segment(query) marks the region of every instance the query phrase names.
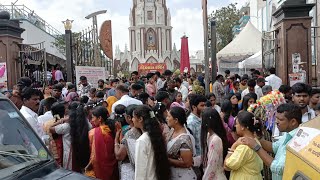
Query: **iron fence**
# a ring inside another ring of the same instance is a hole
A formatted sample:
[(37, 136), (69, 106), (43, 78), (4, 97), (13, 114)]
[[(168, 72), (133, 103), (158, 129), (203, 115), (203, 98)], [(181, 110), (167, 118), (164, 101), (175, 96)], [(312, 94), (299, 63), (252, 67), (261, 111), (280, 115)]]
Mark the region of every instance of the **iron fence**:
[(62, 33), (49, 24), (38, 15), (35, 12), (24, 5), (4, 5), (0, 4), (0, 11), (2, 10), (6, 11), (10, 13), (11, 19), (23, 20), (27, 20), (36, 26), (49, 34), (53, 36), (61, 35)]

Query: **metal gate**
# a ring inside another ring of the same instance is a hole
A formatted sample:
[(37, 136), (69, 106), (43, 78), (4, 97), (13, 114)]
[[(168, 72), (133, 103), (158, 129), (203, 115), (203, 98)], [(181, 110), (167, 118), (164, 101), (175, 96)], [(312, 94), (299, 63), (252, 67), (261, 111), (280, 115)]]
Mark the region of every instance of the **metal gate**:
[(44, 42), (40, 42), (42, 43), (34, 44), (21, 44), (19, 55), (21, 64), (21, 75), (24, 76), (29, 77), (33, 80), (34, 84), (35, 87), (39, 87), (44, 85), (48, 85), (50, 80), (52, 79), (48, 78), (48, 73), (52, 74), (50, 73), (52, 72), (47, 73), (48, 70), (47, 67), (46, 52), (44, 46)]
[(103, 52), (100, 46), (100, 43), (97, 37), (98, 36), (95, 29), (92, 26), (91, 28), (87, 28), (79, 33), (74, 33), (73, 36), (72, 50), (73, 54), (73, 62), (74, 62), (76, 66), (90, 66), (105, 67), (106, 61), (106, 57)]
[(262, 33), (262, 66), (264, 74), (266, 74), (271, 67), (275, 67), (275, 56), (275, 32), (273, 31), (268, 31), (270, 32), (264, 31)]

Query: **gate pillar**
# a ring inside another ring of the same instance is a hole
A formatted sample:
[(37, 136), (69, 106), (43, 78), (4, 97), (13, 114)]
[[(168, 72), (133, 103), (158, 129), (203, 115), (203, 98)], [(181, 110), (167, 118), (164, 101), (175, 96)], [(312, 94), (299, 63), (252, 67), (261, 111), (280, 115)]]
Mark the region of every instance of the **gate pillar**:
[[(23, 39), (22, 40), (21, 35), (24, 30), (24, 29), (20, 28), (19, 25), (19, 21), (14, 20), (10, 20), (10, 15), (9, 13), (5, 11), (1, 11), (0, 14), (0, 62), (2, 63), (6, 63), (6, 69), (7, 81), (8, 89), (11, 89), (17, 82), (17, 81), (21, 76), (21, 63), (19, 63), (19, 53), (20, 49), (19, 44), (21, 44)], [(1, 91), (1, 86), (0, 89)]]

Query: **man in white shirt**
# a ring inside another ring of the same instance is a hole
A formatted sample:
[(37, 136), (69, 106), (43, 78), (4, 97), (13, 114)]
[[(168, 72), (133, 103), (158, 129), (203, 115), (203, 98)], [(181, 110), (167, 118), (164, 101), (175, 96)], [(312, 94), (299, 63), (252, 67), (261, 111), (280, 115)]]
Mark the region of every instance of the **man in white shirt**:
[(127, 107), (128, 106), (133, 104), (138, 105), (142, 105), (143, 103), (141, 101), (134, 98), (129, 97), (129, 89), (122, 85), (118, 85), (116, 88), (116, 98), (119, 99), (119, 100), (112, 105), (112, 113), (114, 113), (115, 107), (120, 104), (121, 104)]
[(80, 97), (87, 95), (88, 97), (89, 92), (92, 87), (92, 86), (89, 82), (88, 84), (87, 77), (83, 76), (80, 77), (80, 82), (78, 83), (78, 87), (77, 92)]
[(33, 72), (33, 77), (36, 83), (37, 82), (41, 82), (42, 76), (42, 72), (39, 71), (38, 68)]
[(266, 85), (268, 85), (272, 86), (273, 91), (274, 90), (278, 90), (282, 84), (282, 80), (277, 76), (275, 75), (276, 71), (276, 69), (275, 68), (271, 68), (269, 69), (270, 75), (266, 77)]
[(242, 98), (249, 93), (256, 93), (255, 91), (256, 81), (253, 79), (249, 79), (247, 83), (247, 88), (242, 92), (241, 96)]
[(189, 87), (189, 84), (187, 80), (187, 77), (185, 76), (184, 75), (182, 85), (184, 85), (187, 89), (188, 91)]
[(160, 76), (161, 76), (160, 72), (158, 71), (155, 72), (156, 78), (156, 85), (157, 91), (162, 88), (163, 88), (164, 84), (164, 83), (161, 78)]
[(53, 97), (50, 97), (46, 99), (43, 102), (44, 108), (44, 112), (46, 112), (42, 115), (38, 117), (38, 122), (42, 125), (48, 121), (53, 119), (53, 116), (51, 110), (51, 106), (56, 102), (58, 101)]
[(40, 101), (40, 96), (41, 92), (39, 90), (30, 88), (25, 88), (22, 93), (23, 103), (24, 103), (20, 111), (21, 113), (25, 118), (33, 129), (38, 135), (41, 139), (44, 134), (44, 132), (39, 122), (38, 121), (38, 116), (36, 112), (37, 112), (39, 107)]
[(183, 102), (185, 102), (188, 95), (188, 89), (183, 85), (182, 84), (182, 80), (179, 78), (175, 78), (176, 86), (176, 90), (182, 94), (182, 98)]

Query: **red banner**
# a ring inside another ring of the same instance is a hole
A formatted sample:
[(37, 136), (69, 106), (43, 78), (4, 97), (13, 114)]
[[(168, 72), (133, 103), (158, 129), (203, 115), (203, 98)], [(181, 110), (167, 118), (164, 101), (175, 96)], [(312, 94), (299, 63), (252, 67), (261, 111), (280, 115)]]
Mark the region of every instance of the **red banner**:
[(162, 74), (166, 69), (166, 64), (164, 63), (140, 63), (138, 66), (138, 70), (140, 75), (141, 74), (145, 75), (150, 72), (154, 72), (158, 71)]

